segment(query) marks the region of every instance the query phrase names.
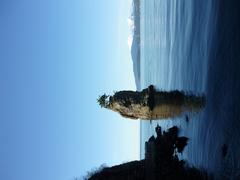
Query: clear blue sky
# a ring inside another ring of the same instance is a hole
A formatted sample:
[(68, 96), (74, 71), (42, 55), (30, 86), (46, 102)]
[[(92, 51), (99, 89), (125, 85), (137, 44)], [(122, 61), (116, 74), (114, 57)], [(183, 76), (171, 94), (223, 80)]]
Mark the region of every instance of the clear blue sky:
[(8, 0), (0, 0), (0, 82), (1, 86), (0, 104), (1, 108), (0, 119), (0, 179), (13, 180), (68, 180), (85, 175), (87, 171), (104, 163), (111, 165), (139, 158), (139, 122), (122, 118), (119, 114), (100, 108), (95, 101), (99, 95), (105, 93), (111, 93), (115, 90), (130, 89), (135, 90), (130, 54), (127, 44), (128, 31), (127, 18), (130, 13), (130, 1), (96, 0)]

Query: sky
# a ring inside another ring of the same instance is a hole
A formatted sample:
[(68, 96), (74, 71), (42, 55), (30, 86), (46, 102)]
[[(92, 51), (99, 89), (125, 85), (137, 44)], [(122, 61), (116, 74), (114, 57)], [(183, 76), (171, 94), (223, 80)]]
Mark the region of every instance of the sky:
[(82, 177), (93, 168), (98, 168), (102, 163), (110, 166), (132, 160), (139, 159), (140, 154), (139, 133), (139, 121), (125, 119), (118, 114), (102, 108), (97, 104), (96, 99), (104, 93), (111, 94), (115, 91), (129, 89), (136, 90), (132, 68), (132, 63), (128, 43), (129, 28), (127, 22), (130, 12), (131, 1), (93, 0), (0, 0), (0, 82), (1, 86), (0, 91), (0, 141), (1, 145), (0, 152), (0, 179), (17, 180), (70, 180), (76, 177)]

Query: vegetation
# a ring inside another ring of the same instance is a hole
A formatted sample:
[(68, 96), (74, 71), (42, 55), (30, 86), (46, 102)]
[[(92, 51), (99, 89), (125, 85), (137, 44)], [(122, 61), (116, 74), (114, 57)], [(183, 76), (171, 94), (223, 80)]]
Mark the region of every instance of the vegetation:
[(102, 167), (98, 170), (91, 173), (87, 176), (89, 180), (161, 180), (175, 180), (179, 179), (192, 180), (192, 179), (197, 180), (213, 179), (205, 171), (192, 167), (188, 166), (186, 160), (179, 160), (178, 155), (180, 153), (182, 153), (188, 141), (188, 137), (179, 137), (178, 135), (179, 129), (175, 126), (167, 130), (162, 132), (161, 127), (157, 126), (155, 130), (158, 137), (151, 136), (145, 144), (146, 146), (145, 159), (138, 161), (133, 161), (126, 163), (110, 167)]
[(109, 100), (108, 102), (107, 98), (110, 97), (105, 94), (101, 96), (99, 96), (99, 99), (98, 97), (97, 101), (101, 107), (107, 108), (109, 105)]

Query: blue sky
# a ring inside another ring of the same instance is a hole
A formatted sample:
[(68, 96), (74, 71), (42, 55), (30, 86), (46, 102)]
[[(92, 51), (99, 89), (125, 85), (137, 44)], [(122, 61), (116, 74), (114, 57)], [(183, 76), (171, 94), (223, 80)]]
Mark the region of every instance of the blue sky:
[(64, 0), (1, 0), (0, 5), (0, 75), (1, 91), (0, 136), (1, 147), (0, 152), (0, 179), (17, 180), (66, 180), (85, 175), (87, 171), (104, 163), (110, 166), (116, 164), (139, 158), (139, 122), (122, 118), (116, 113), (100, 108), (95, 101), (100, 94), (126, 89), (135, 89), (130, 54), (127, 44), (129, 29), (127, 23), (127, 19), (130, 13), (130, 0), (123, 1), (101, 0), (96, 1)]

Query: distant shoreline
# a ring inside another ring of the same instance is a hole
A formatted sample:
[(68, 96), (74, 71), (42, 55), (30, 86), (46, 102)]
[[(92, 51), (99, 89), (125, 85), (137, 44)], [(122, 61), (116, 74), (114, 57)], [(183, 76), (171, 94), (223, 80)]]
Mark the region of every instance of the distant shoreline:
[(140, 31), (140, 19), (141, 15), (140, 8), (140, 0), (133, 0), (132, 7), (132, 15), (134, 23), (133, 38), (132, 44), (131, 47), (131, 54), (133, 65), (133, 69), (135, 81), (136, 87), (139, 92), (140, 89), (140, 77), (141, 79), (140, 72), (140, 46), (141, 42)]

